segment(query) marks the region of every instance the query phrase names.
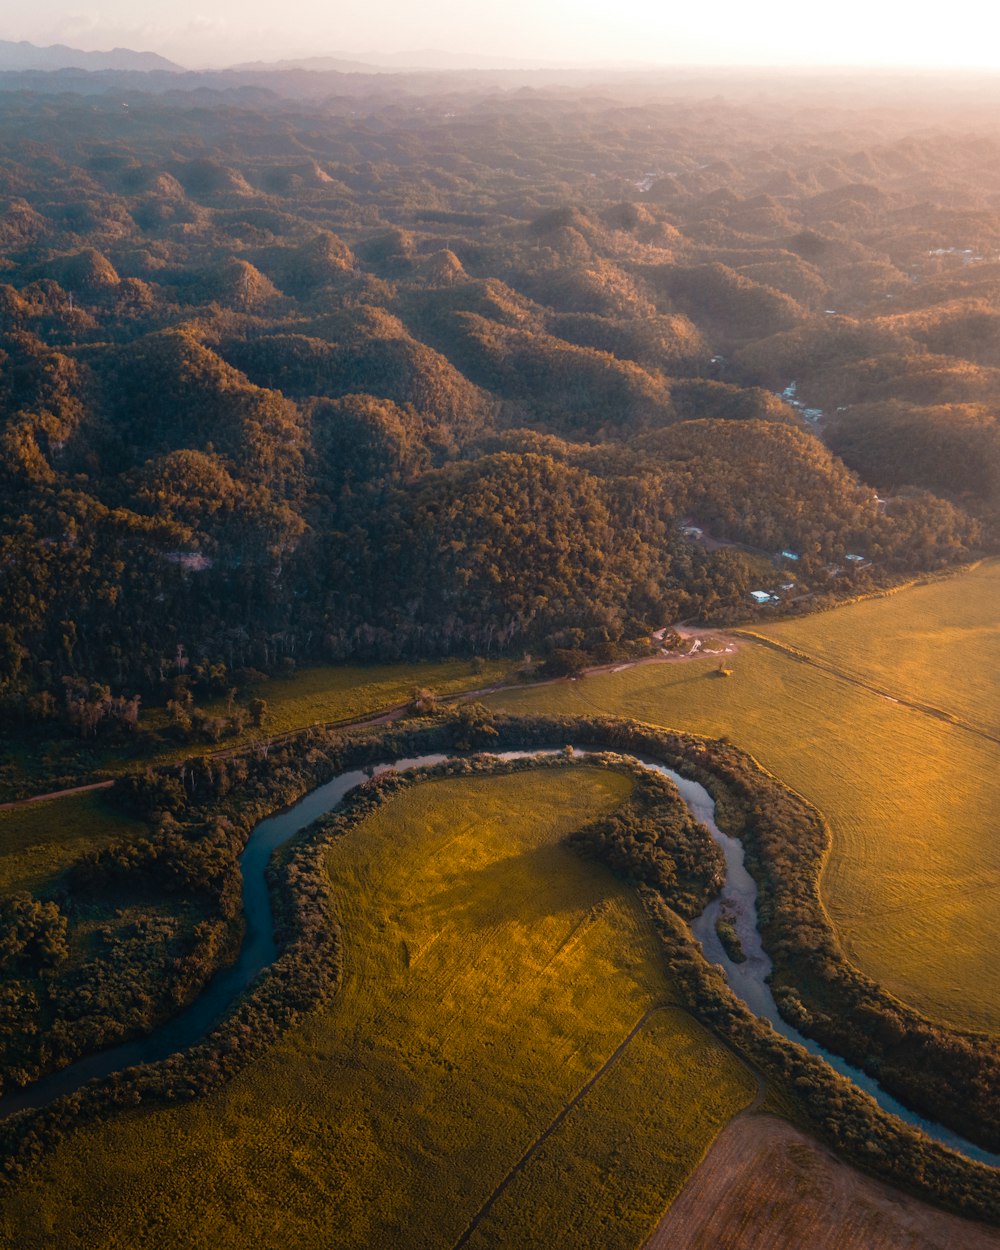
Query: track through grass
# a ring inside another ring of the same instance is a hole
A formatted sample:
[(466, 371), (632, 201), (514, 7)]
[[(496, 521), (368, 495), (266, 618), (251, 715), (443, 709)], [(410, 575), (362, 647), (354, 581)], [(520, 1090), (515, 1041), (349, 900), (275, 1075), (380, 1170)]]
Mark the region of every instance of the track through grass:
[[(642, 666), (571, 682), (501, 692), (487, 701), (515, 712), (540, 711), (624, 716), (712, 736), (728, 736), (823, 811), (833, 831), (833, 848), (822, 879), (822, 896), (850, 957), (869, 975), (934, 1018), (956, 1026), (1000, 1031), (1000, 969), (995, 956), (1000, 943), (1000, 841), (992, 835), (994, 813), (1000, 809), (1000, 747), (762, 646), (748, 643), (730, 660), (733, 677), (719, 678), (715, 659)], [(816, 617), (817, 630), (830, 617)]]
[[(565, 834), (622, 801), (632, 783), (624, 776), (590, 768), (569, 772), (439, 780), (399, 794), (330, 851), (329, 864), (345, 938), (345, 981), (336, 1001), (218, 1093), (186, 1107), (128, 1114), (107, 1125), (75, 1131), (29, 1179), (3, 1195), (0, 1242), (24, 1250), (53, 1245), (112, 1248), (167, 1247), (450, 1247), (517, 1161), (602, 1066), (649, 1007), (671, 1000), (671, 990), (651, 928), (629, 889), (561, 845)], [(754, 1077), (687, 1016), (670, 1014), (671, 1027), (638, 1034), (644, 1048), (612, 1067), (545, 1145), (557, 1165), (552, 1182), (534, 1178), (505, 1225), (515, 1246), (560, 1207), (567, 1184), (586, 1196), (594, 1167), (616, 1179), (614, 1203), (642, 1211), (648, 1229), (726, 1120), (753, 1097)], [(615, 1212), (600, 1208), (579, 1247), (605, 1248), (604, 1227)], [(592, 1121), (586, 1160), (577, 1158), (577, 1117)]]
[(815, 616), (758, 628), (757, 632), (879, 686), (891, 695), (936, 707), (994, 736), (1000, 735), (1000, 705), (995, 678), (1000, 665), (1000, 560), (989, 560), (957, 575), (881, 597), (852, 604)]
[[(417, 689), (428, 689), (443, 697), (491, 687), (507, 678), (515, 666), (511, 660), (450, 659), (376, 665), (331, 665), (306, 667), (287, 677), (270, 679), (253, 691), (264, 699), (268, 708), (263, 731), (248, 732), (213, 744), (204, 740), (179, 746), (169, 742), (169, 717), (161, 706), (143, 711), (140, 726), (168, 739), (154, 749), (137, 742), (134, 750), (107, 746), (99, 740), (86, 743), (66, 736), (34, 741), (28, 745), (9, 739), (0, 741), (0, 796), (9, 800), (65, 788), (145, 767), (169, 764), (214, 750), (237, 750), (262, 732), (272, 737), (318, 724), (345, 722), (372, 716), (407, 703)], [(204, 709), (212, 715), (223, 717), (227, 714), (227, 699), (218, 699)]]

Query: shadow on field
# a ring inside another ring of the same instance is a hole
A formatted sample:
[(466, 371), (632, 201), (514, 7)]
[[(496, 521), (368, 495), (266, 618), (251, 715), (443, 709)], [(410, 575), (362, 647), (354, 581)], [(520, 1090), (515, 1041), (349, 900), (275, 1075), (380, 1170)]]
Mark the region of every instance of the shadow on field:
[(567, 846), (556, 844), (534, 848), (481, 865), (466, 865), (449, 875), (446, 883), (428, 898), (426, 905), (428, 915), (435, 925), (465, 928), (470, 932), (483, 928), (494, 929), (498, 922), (515, 921), (520, 924), (533, 925), (548, 917), (571, 914), (603, 902), (611, 879), (587, 866)]

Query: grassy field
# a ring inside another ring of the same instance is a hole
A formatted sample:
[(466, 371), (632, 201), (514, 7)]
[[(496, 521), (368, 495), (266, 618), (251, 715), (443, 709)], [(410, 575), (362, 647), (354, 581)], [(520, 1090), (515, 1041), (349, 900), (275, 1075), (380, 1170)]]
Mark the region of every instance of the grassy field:
[[(823, 898), (849, 954), (860, 967), (909, 1003), (954, 1026), (1000, 1030), (1000, 841), (992, 835), (993, 814), (1000, 809), (1000, 747), (758, 645), (748, 644), (726, 660), (734, 676), (719, 678), (716, 659), (642, 665), (616, 673), (497, 694), (488, 701), (511, 710), (621, 715), (716, 736), (727, 735), (823, 810), (834, 832), (834, 847), (822, 881)], [(813, 618), (817, 631), (835, 615)]]
[[(630, 892), (597, 864), (584, 862), (560, 844), (566, 833), (623, 800), (629, 780), (588, 768), (570, 773), (436, 781), (397, 796), (330, 852), (330, 868), (345, 934), (345, 981), (336, 1003), (293, 1033), (222, 1091), (192, 1106), (129, 1115), (71, 1135), (32, 1177), (2, 1196), (0, 1243), (20, 1247), (325, 1247), (450, 1247), (516, 1163), (586, 1085), (649, 1010), (673, 997), (649, 927)], [(480, 1244), (528, 1245), (535, 1229), (551, 1229), (551, 1207), (568, 1212), (573, 1192), (586, 1204), (575, 1248), (639, 1245), (643, 1220), (648, 1229), (728, 1118), (751, 1100), (753, 1076), (698, 1027), (676, 1010), (656, 1013), (524, 1169), (519, 1200), (496, 1210), (503, 1238)], [(625, 1241), (607, 1241), (608, 1220), (635, 1207)], [(594, 1176), (608, 1176), (610, 1209), (591, 1194)]]
[[(702, 1155), (733, 1112), (733, 1061), (689, 1015), (675, 1008), (652, 1016), (598, 1084), (576, 1105), (556, 1132), (538, 1150), (490, 1210), (467, 1244), (477, 1250), (499, 1247), (538, 1248), (591, 1246), (619, 1250), (641, 1246), (667, 1202), (675, 1198), (691, 1174), (691, 1161)], [(699, 1098), (691, 1098), (690, 1090), (701, 1090)]]
[(1000, 735), (1000, 703), (995, 676), (1000, 669), (1000, 561), (993, 559), (955, 577), (840, 608), (821, 615), (760, 628), (758, 632), (858, 676), (897, 696), (937, 707), (991, 733)]
[[(273, 678), (259, 688), (259, 695), (268, 702), (267, 732), (273, 734), (296, 729), (318, 722), (353, 719), (409, 701), (415, 689), (426, 687), (444, 697), (497, 683), (512, 672), (513, 664), (510, 660), (476, 661), (459, 658), (445, 660), (365, 666), (350, 665), (303, 668), (288, 678)], [(208, 708), (222, 715), (224, 702)]]
[(92, 792), (10, 809), (0, 809), (0, 892), (7, 893), (16, 890), (35, 890), (43, 886), (86, 850), (106, 843), (117, 837), (146, 832), (146, 826), (136, 821), (131, 821), (113, 808), (102, 792)]
[[(254, 690), (269, 706), (263, 731), (272, 736), (318, 723), (354, 720), (410, 701), (415, 689), (426, 688), (446, 697), (494, 684), (509, 676), (515, 665), (510, 661), (459, 659), (363, 666), (355, 665), (305, 667), (288, 677), (271, 679)], [(187, 746), (167, 746), (144, 753), (103, 747), (99, 741), (85, 744), (75, 738), (66, 737), (26, 743), (19, 739), (0, 742), (0, 799), (68, 787), (142, 766), (174, 762), (215, 748), (203, 741)], [(160, 707), (143, 711), (140, 726), (158, 734), (168, 729), (168, 714)], [(216, 746), (228, 750), (249, 739), (250, 735), (225, 739)], [(209, 704), (205, 710), (214, 715), (226, 715), (225, 699)]]

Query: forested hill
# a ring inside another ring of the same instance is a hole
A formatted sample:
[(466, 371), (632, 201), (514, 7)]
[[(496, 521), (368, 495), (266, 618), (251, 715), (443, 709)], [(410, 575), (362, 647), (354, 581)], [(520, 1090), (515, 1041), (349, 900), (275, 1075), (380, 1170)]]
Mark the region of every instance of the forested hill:
[(273, 669), (284, 661), (606, 647), (686, 616), (727, 622), (755, 612), (754, 589), (802, 609), (910, 571), (936, 569), (993, 545), (999, 489), (1000, 135), (985, 122), (937, 132), (876, 106), (822, 112), (793, 99), (752, 102), (532, 90), (402, 94), (387, 77), (380, 94), (308, 104), (245, 91), (81, 96), (40, 91), (0, 92), (0, 693), (8, 711), (35, 716), (91, 681), (128, 695), (157, 693), (181, 669)]

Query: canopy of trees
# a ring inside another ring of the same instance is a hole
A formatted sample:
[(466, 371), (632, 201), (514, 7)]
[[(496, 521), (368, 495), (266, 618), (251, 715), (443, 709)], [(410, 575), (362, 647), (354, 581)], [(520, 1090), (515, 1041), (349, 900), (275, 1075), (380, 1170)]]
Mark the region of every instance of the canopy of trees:
[(419, 106), (333, 75), (347, 96), (284, 107), (232, 93), (210, 106), (186, 93), (137, 95), (127, 114), (116, 96), (59, 94), (0, 74), (0, 702), (21, 721), (63, 717), (84, 737), (133, 729), (140, 700), (168, 702), (190, 719), (178, 682), (212, 671), (215, 694), (228, 688), (226, 674), (302, 659), (383, 658), (468, 651), (578, 651), (638, 640), (677, 615), (731, 621), (754, 611), (750, 589), (774, 590), (787, 574), (775, 553), (792, 549), (801, 603), (960, 560), (994, 542), (998, 481), (995, 218), (981, 211), (985, 140), (941, 147), (939, 137), (906, 138), (898, 116), (865, 114), (881, 146), (857, 156), (855, 131), (823, 131), (823, 157), (805, 116), (795, 137), (763, 106), (640, 100), (435, 96), (433, 83), (415, 84)]

